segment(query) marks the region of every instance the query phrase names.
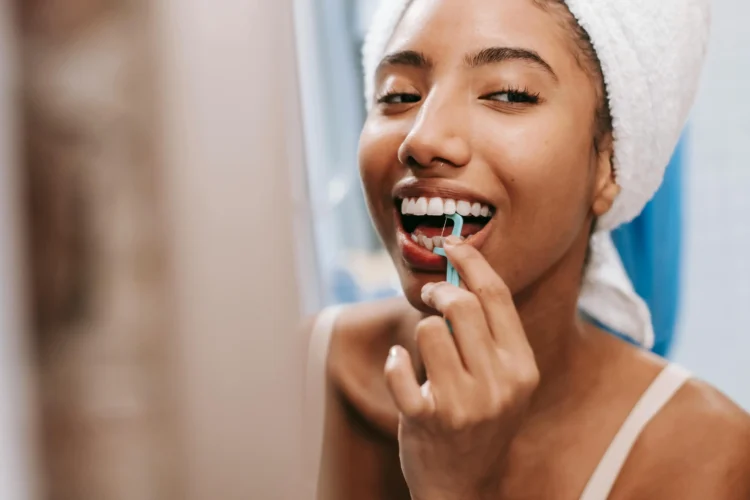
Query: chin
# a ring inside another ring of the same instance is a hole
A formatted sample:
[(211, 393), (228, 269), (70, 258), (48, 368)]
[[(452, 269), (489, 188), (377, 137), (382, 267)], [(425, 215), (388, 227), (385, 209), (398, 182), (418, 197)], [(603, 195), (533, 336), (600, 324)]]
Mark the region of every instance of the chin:
[(445, 281), (445, 273), (431, 273), (409, 270), (404, 265), (400, 265), (398, 268), (402, 288), (404, 296), (412, 307), (421, 312), (427, 314), (435, 314), (435, 311), (429, 307), (422, 301), (421, 294), (422, 288), (428, 283), (435, 283)]
[(440, 315), (440, 313), (429, 307), (422, 301), (419, 294), (405, 294), (406, 299), (413, 308), (425, 316)]

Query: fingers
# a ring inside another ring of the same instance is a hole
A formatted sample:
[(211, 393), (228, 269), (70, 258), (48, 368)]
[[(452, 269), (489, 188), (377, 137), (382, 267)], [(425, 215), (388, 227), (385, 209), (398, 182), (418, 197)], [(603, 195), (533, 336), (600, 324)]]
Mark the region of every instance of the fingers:
[(466, 290), (458, 288), (448, 283), (442, 283), (426, 284), (422, 291), (422, 299), (426, 305), (440, 312), (452, 324), (454, 340), (464, 364), (469, 372), (477, 376), (485, 375), (490, 377), (494, 373), (493, 362), (496, 347), (482, 307), (477, 297), (472, 293)]
[(445, 241), (444, 247), (447, 257), (458, 272), (466, 286), (478, 299), (484, 312), (491, 332), (496, 342), (504, 348), (516, 352), (522, 351), (530, 353), (530, 347), (517, 314), (511, 293), (504, 281), (498, 275), (478, 250), (471, 246), (448, 236)]
[(403, 348), (395, 345), (391, 350), (385, 366), (385, 375), (387, 386), (399, 411), (408, 419), (421, 419), (430, 415), (434, 410), (434, 401), (429, 391), (424, 394), (417, 380), (409, 353)]
[(452, 396), (457, 390), (458, 385), (467, 374), (459, 352), (444, 319), (433, 316), (424, 319), (417, 324), (416, 331), (416, 340), (426, 370), (427, 376), (431, 382), (432, 389), (438, 399)]

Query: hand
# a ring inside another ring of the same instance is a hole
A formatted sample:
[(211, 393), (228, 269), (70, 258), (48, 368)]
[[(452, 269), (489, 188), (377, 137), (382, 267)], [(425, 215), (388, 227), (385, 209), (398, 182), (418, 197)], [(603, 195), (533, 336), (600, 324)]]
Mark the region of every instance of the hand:
[[(445, 245), (446, 254), (462, 278), (465, 289), (445, 283), (427, 284), (422, 291), (422, 300), (445, 317), (432, 316), (421, 321), (416, 328), (417, 344), (425, 365), (428, 381), (420, 387), (408, 352), (400, 347), (392, 348), (384, 372), (390, 392), (400, 413), (399, 438), (401, 467), (414, 500), (444, 500), (497, 498), (500, 487), (498, 477), (504, 456), (518, 428), (531, 396), (539, 381), (537, 366), (507, 286), (475, 248), (450, 238)], [(445, 319), (451, 321), (453, 337), (448, 330)]]

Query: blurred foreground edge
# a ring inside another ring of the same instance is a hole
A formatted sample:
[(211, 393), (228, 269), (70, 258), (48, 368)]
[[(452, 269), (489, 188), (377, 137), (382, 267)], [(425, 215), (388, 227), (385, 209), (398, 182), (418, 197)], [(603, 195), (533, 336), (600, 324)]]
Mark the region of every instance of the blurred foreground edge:
[[(39, 445), (38, 497), (59, 500), (123, 500), (296, 499), (305, 341), (294, 334), (301, 305), (298, 218), (304, 191), (303, 156), (296, 83), (291, 2), (168, 0), (153, 3), (145, 0), (72, 0), (65, 2), (17, 2), (14, 16), (20, 65), (20, 202), (27, 226), (23, 232), (28, 269), (28, 302), (34, 388), (30, 390), (39, 418)], [(273, 222), (260, 224), (272, 212)]]

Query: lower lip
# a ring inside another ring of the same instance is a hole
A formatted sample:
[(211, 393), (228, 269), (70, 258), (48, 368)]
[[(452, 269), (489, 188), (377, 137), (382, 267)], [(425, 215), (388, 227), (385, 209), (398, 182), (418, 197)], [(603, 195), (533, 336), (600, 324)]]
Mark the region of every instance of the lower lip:
[[(403, 258), (407, 265), (415, 270), (431, 272), (445, 271), (447, 266), (447, 260), (413, 241), (410, 234), (406, 232), (401, 224), (401, 218), (399, 212), (395, 210), (395, 215), (397, 222), (397, 241)], [(494, 220), (494, 216), (479, 232), (467, 238), (466, 242), (479, 250), (490, 232)]]

